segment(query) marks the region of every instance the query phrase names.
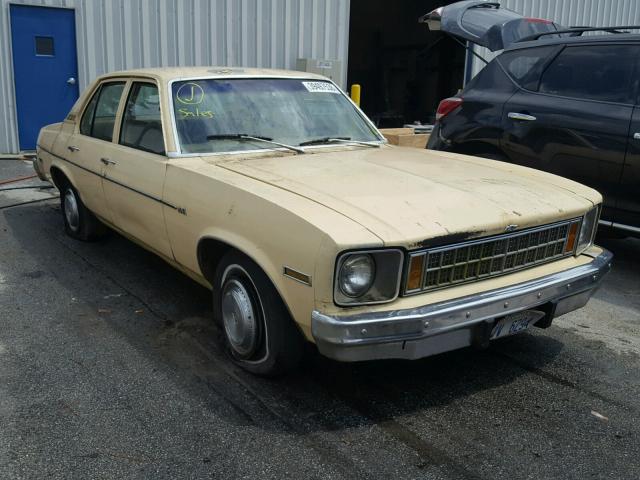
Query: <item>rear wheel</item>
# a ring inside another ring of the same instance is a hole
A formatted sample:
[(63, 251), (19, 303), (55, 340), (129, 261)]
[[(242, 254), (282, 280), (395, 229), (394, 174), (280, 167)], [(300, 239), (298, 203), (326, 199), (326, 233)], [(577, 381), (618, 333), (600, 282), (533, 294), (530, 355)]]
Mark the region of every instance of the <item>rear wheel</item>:
[(98, 239), (106, 233), (106, 228), (86, 207), (80, 198), (76, 189), (67, 181), (61, 187), (60, 193), (61, 199), (61, 208), (63, 215), (65, 230), (68, 235), (79, 240), (90, 241)]
[(231, 359), (244, 369), (254, 374), (266, 376), (281, 375), (297, 367), (302, 358), (304, 342), (279, 294), (267, 276), (253, 261), (241, 253), (233, 251), (224, 256), (217, 269), (214, 287), (214, 315), (223, 328), (226, 349)]

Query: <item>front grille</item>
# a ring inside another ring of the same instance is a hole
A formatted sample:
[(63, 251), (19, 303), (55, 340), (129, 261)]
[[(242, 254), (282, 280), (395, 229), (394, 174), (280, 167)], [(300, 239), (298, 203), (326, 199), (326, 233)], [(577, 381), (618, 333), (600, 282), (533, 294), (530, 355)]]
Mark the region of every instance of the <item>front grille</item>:
[(580, 218), (569, 221), (473, 241), (414, 252), (409, 255), (406, 271), (412, 259), (421, 260), (415, 257), (424, 256), (423, 263), (426, 267), (422, 274), (421, 287), (409, 291), (406, 278), (404, 293), (409, 295), (497, 276), (528, 268), (572, 255), (576, 247), (566, 250), (569, 233), (573, 228), (575, 232), (579, 231)]

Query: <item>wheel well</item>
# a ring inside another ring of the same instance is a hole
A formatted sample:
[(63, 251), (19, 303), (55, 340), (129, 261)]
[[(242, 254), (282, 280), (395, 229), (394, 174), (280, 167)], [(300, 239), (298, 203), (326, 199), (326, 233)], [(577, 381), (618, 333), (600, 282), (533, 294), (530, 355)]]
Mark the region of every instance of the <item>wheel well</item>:
[(200, 269), (203, 275), (215, 290), (214, 280), (216, 270), (224, 255), (231, 251), (236, 251), (246, 256), (260, 268), (263, 272), (276, 291), (289, 315), (289, 317), (300, 334), (304, 339), (305, 335), (300, 326), (294, 319), (289, 306), (273, 281), (260, 265), (243, 251), (221, 240), (210, 238), (204, 238), (199, 241), (197, 249), (197, 256)]
[(58, 190), (62, 190), (62, 186), (69, 181), (65, 174), (57, 167), (50, 167), (50, 173), (51, 177), (54, 184)]
[(198, 243), (197, 254), (198, 261), (201, 271), (206, 279), (213, 285), (214, 276), (218, 264), (225, 254), (231, 250), (238, 250), (227, 243), (220, 240), (209, 238), (205, 238)]

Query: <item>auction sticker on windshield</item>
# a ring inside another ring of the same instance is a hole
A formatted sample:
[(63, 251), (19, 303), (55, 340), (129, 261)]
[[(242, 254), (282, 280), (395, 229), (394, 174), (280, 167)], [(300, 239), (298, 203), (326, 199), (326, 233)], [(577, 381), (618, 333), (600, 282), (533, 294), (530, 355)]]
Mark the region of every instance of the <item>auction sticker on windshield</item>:
[(332, 93), (339, 94), (340, 92), (333, 84), (326, 82), (322, 82), (304, 81), (303, 84), (308, 91), (314, 93)]

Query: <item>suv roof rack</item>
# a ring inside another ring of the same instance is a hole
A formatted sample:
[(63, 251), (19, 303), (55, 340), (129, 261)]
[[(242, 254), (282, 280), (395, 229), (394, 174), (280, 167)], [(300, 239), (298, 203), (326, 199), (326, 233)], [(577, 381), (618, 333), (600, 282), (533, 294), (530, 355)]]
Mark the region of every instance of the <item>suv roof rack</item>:
[(564, 30), (552, 31), (539, 33), (519, 39), (517, 42), (523, 42), (537, 40), (543, 36), (567, 34), (572, 37), (579, 36), (586, 32), (596, 32), (601, 31), (616, 34), (621, 34), (630, 33), (623, 30), (640, 30), (640, 26), (636, 25), (632, 25), (630, 26), (622, 26), (600, 27), (574, 27)]

